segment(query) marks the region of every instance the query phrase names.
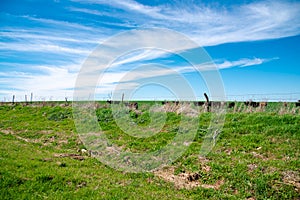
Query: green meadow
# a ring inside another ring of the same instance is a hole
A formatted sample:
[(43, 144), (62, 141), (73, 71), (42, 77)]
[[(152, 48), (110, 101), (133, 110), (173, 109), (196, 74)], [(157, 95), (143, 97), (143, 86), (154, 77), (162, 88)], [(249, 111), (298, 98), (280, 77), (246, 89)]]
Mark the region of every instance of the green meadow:
[[(234, 108), (227, 109), (225, 122), (215, 146), (210, 153), (205, 156), (199, 156), (202, 143), (210, 123), (211, 118), (214, 113), (209, 113), (202, 110), (199, 116), (199, 124), (196, 136), (184, 154), (169, 166), (152, 172), (138, 173), (126, 173), (107, 166), (91, 155), (80, 150), (86, 148), (79, 138), (75, 127), (71, 105), (66, 105), (62, 102), (48, 102), (25, 105), (20, 104), (16, 105), (6, 104), (0, 105), (0, 199), (253, 199), (300, 199), (300, 110), (292, 103), (270, 103), (264, 108), (250, 108), (241, 103), (237, 103)], [(98, 102), (96, 112), (99, 124), (110, 141), (125, 150), (135, 152), (146, 152), (161, 148), (170, 142), (178, 132), (178, 125), (183, 114), (171, 110), (166, 113), (166, 120), (161, 132), (149, 138), (138, 138), (130, 136), (122, 131), (115, 122), (110, 106), (105, 102)], [(139, 102), (138, 111), (130, 111), (128, 115), (140, 126), (147, 126), (150, 118), (149, 108), (155, 102)], [(192, 110), (195, 105), (189, 105)]]

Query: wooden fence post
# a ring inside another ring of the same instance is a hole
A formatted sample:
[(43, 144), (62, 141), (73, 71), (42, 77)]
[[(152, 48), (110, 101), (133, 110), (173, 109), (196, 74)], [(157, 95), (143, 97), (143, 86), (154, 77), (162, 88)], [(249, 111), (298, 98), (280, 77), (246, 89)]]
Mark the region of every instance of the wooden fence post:
[(25, 97), (25, 105), (28, 105), (27, 96), (26, 94)]
[(210, 112), (210, 104), (208, 96), (205, 92), (204, 95), (206, 99), (207, 108), (207, 112)]
[(31, 93), (30, 102), (31, 104), (33, 100), (33, 93)]

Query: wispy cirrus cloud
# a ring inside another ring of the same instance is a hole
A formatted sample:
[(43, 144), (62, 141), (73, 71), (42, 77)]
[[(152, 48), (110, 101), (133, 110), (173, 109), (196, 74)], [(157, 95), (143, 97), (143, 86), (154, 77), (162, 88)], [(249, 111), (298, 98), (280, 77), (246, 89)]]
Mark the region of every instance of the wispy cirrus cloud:
[[(221, 69), (227, 69), (233, 67), (242, 67), (258, 65), (278, 59), (279, 58), (273, 58), (269, 59), (263, 58), (242, 58), (242, 59), (231, 61), (226, 60), (221, 62), (216, 60), (216, 64), (210, 63), (204, 63), (197, 66), (183, 66), (165, 67), (153, 64), (144, 65), (128, 70), (122, 70), (122, 68), (105, 72), (96, 87), (96, 94), (105, 97), (112, 91), (115, 93), (121, 93), (127, 90), (130, 90), (138, 86), (140, 81), (145, 79), (152, 80), (162, 77), (165, 79), (173, 80), (174, 76), (197, 71), (204, 71), (218, 68)], [(56, 94), (56, 97), (61, 99), (66, 96), (71, 97), (77, 76), (77, 74), (81, 66), (78, 63), (77, 65), (59, 66), (49, 66), (45, 65), (37, 66), (30, 66), (33, 68), (40, 71), (39, 73), (21, 72), (15, 71), (1, 72), (0, 75), (1, 79), (0, 80), (1, 85), (10, 85), (10, 89), (0, 88), (1, 91), (6, 94), (14, 94), (23, 97), (25, 93), (31, 92), (47, 97), (51, 94)], [(152, 58), (154, 54), (148, 52), (144, 53), (140, 52), (141, 55), (137, 54), (134, 60), (129, 60), (125, 57), (120, 59), (114, 67), (119, 67), (123, 64), (130, 63), (141, 62), (140, 58), (147, 59), (147, 53)], [(100, 76), (96, 72), (89, 76)], [(11, 81), (12, 77), (14, 80), (13, 84)]]
[(217, 64), (216, 64), (219, 69), (223, 69), (235, 67), (246, 67), (251, 66), (260, 65), (264, 63), (279, 59), (278, 57), (275, 57), (273, 58), (268, 59), (264, 58), (254, 58), (250, 59), (248, 58), (244, 58), (234, 61), (230, 61), (226, 60), (222, 62), (216, 61)]
[[(57, 54), (57, 57), (69, 56), (85, 58), (103, 39), (107, 37), (106, 29), (100, 30), (94, 27), (72, 22), (43, 18), (34, 17), (26, 15), (19, 16), (10, 14), (5, 14), (12, 19), (20, 21), (26, 24), (30, 24), (28, 27), (24, 27), (15, 25), (5, 26), (1, 29), (0, 34), (1, 41), (0, 48), (3, 52), (11, 51), (12, 52), (29, 52), (42, 56), (49, 53)], [(31, 25), (32, 21), (35, 25)]]
[(133, 0), (129, 0), (119, 1), (115, 0), (109, 1), (98, 0), (100, 1), (94, 0), (85, 0), (87, 1), (81, 0), (71, 0), (74, 2), (79, 2), (87, 4), (94, 4), (109, 5), (113, 7), (122, 9), (126, 10), (130, 10), (136, 12), (141, 13), (152, 16), (158, 16), (156, 15), (162, 16), (158, 13), (162, 10), (161, 9), (159, 6), (150, 6), (144, 5)]
[[(98, 44), (117, 33), (128, 29), (156, 27), (167, 28), (184, 33), (188, 37), (193, 39), (201, 46), (216, 46), (222, 44), (236, 42), (244, 42), (279, 38), (300, 35), (300, 2), (295, 1), (265, 0), (241, 4), (233, 4), (229, 6), (210, 5), (195, 1), (175, 1), (171, 3), (158, 2), (144, 3), (132, 0), (113, 0), (109, 1), (101, 0), (73, 0), (63, 5), (65, 13), (59, 17), (55, 16), (36, 14), (7, 14), (6, 19), (9, 23), (0, 26), (0, 54), (6, 60), (0, 61), (2, 93), (10, 93), (11, 88), (22, 91), (34, 91), (44, 95), (50, 93), (63, 95), (74, 87), (76, 75), (82, 63)], [(171, 63), (172, 70), (143, 71), (144, 73), (136, 71), (124, 79), (128, 71), (117, 67), (127, 65), (129, 70), (135, 64), (142, 64), (150, 60), (158, 60), (167, 57), (167, 53), (148, 50), (130, 53), (115, 61), (111, 67), (115, 68), (104, 77), (101, 90), (103, 94), (113, 89), (117, 83), (125, 84), (123, 88), (129, 88), (135, 86), (137, 80), (172, 75), (176, 73), (189, 73), (194, 71), (194, 67)], [(244, 56), (239, 59), (233, 60), (215, 60), (216, 67), (222, 70), (234, 67), (244, 67), (261, 65), (279, 58), (262, 58), (258, 57), (250, 58)], [(28, 62), (34, 58), (39, 58), (40, 63), (29, 67)], [(200, 71), (211, 69), (212, 65), (198, 65)], [(146, 42), (152, 38), (138, 37)], [(121, 45), (128, 41), (119, 41)], [(38, 84), (39, 90), (35, 89)], [(32, 71), (33, 67), (37, 73)], [(4, 85), (9, 89), (5, 90)]]
[[(56, 99), (62, 99), (67, 96), (72, 97), (73, 89), (77, 75), (80, 65), (72, 65), (68, 66), (59, 67), (55, 66), (30, 66), (36, 70), (39, 70), (39, 73), (23, 72), (16, 71), (0, 72), (0, 82), (3, 87), (0, 87), (0, 91), (6, 95), (15, 95), (23, 101), (24, 94), (28, 94), (32, 92), (36, 95), (49, 98), (54, 95)], [(41, 100), (40, 98), (35, 100)], [(13, 78), (13, 82), (11, 81)]]
[(67, 7), (67, 9), (71, 11), (85, 13), (95, 15), (102, 16), (106, 16), (110, 14), (107, 12), (100, 11), (92, 9), (81, 8), (75, 7)]
[[(133, 0), (116, 1), (80, 0), (73, 0), (85, 4), (99, 4), (125, 10), (129, 14), (123, 14), (125, 19), (117, 22), (105, 22), (120, 27), (133, 28), (138, 26), (145, 27), (165, 27), (181, 31), (197, 41), (200, 46), (205, 46), (216, 45), (230, 42), (253, 41), (257, 40), (279, 38), (300, 34), (300, 3), (287, 1), (263, 1), (240, 5), (236, 5), (231, 8), (221, 7), (209, 7), (199, 3), (190, 3), (160, 4), (155, 6), (145, 5)], [(99, 41), (104, 40), (110, 34), (118, 31), (107, 27), (99, 29), (96, 27), (67, 21), (50, 19), (23, 15), (21, 18), (42, 24), (44, 28), (40, 28), (39, 30), (21, 31), (17, 29), (10, 29), (10, 31), (1, 31), (0, 36), (13, 39), (10, 43), (3, 43), (1, 50), (11, 50), (15, 47), (15, 51), (53, 52), (53, 51), (72, 54), (81, 54), (85, 55), (93, 49)], [(72, 12), (77, 12), (88, 13), (94, 15), (112, 15), (109, 17), (114, 17), (114, 13), (107, 13), (101, 10), (84, 8), (78, 8), (74, 6), (70, 6), (65, 8)], [(128, 26), (128, 21), (132, 21), (135, 25)], [(76, 30), (76, 34), (72, 34), (72, 29)], [(50, 30), (55, 26), (56, 32)], [(115, 17), (119, 18), (120, 13)], [(61, 36), (56, 35), (57, 31)]]
[(44, 18), (39, 18), (26, 15), (24, 16), (20, 16), (22, 17), (29, 20), (34, 21), (45, 24), (56, 26), (57, 29), (59, 29), (59, 27), (64, 27), (64, 29), (69, 28), (73, 28), (77, 30), (81, 29), (91, 31), (96, 30), (91, 27), (76, 23), (65, 21), (60, 20), (56, 20)]
[(40, 42), (44, 41), (61, 42), (77, 43), (90, 44), (97, 44), (100, 42), (99, 41), (86, 38), (78, 38), (65, 34), (49, 34), (49, 30), (31, 30), (22, 29), (10, 28), (6, 28), (8, 29), (1, 30), (0, 33), (0, 37), (4, 38), (8, 38), (12, 40), (35, 40)]
[(113, 62), (111, 67), (116, 67), (122, 65), (134, 63), (139, 62), (141, 63), (146, 61), (155, 59), (162, 58), (169, 55), (171, 53), (160, 50), (160, 51), (156, 49), (140, 49), (133, 52), (127, 52), (129, 53), (119, 58), (114, 62)]
[[(269, 59), (265, 58), (243, 58), (238, 60), (233, 61), (229, 61), (225, 60), (226, 61), (221, 62), (217, 60), (215, 62), (205, 63), (200, 64), (196, 66), (189, 65), (169, 67), (165, 67), (158, 65), (152, 64), (142, 65), (133, 69), (129, 71), (120, 70), (118, 71), (109, 71), (105, 73), (101, 79), (100, 83), (101, 87), (97, 89), (98, 93), (103, 94), (107, 93), (108, 91), (123, 92), (121, 91), (115, 91), (116, 85), (121, 84), (119, 85), (125, 84), (128, 90), (133, 88), (130, 86), (136, 86), (140, 80), (146, 79), (153, 80), (160, 77), (164, 77), (166, 79), (171, 77), (170, 81), (176, 75), (184, 74), (192, 72), (222, 69), (226, 69), (234, 67), (247, 67), (251, 66), (260, 65), (264, 63), (279, 59), (280, 58), (273, 58)], [(124, 90), (125, 86), (121, 88)], [(128, 84), (132, 82), (134, 84)]]
[(22, 51), (35, 52), (43, 52), (45, 53), (50, 52), (58, 54), (64, 53), (75, 54), (79, 54), (83, 56), (87, 55), (92, 51), (90, 51), (83, 49), (77, 49), (66, 47), (60, 45), (48, 44), (39, 44), (41, 43), (33, 44), (28, 44), (24, 45), (19, 43), (11, 43), (7, 44), (7, 43), (0, 42), (0, 50)]
[(107, 5), (116, 8), (124, 10), (132, 14), (124, 15), (125, 19), (134, 21), (142, 27), (165, 27), (183, 32), (197, 41), (202, 46), (209, 46), (232, 42), (251, 41), (286, 37), (300, 34), (300, 3), (288, 1), (262, 1), (239, 5), (227, 8), (225, 7), (209, 7), (203, 4), (190, 2), (185, 3), (163, 4), (152, 6), (142, 4), (136, 1), (130, 0), (119, 1), (115, 0), (109, 1), (87, 0), (88, 1), (78, 0), (73, 0), (82, 3)]

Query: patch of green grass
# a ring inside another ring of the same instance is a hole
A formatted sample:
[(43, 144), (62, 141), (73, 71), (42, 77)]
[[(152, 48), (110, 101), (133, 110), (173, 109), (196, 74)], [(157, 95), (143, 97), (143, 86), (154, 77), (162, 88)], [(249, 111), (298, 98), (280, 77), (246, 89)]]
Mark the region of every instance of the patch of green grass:
[[(200, 175), (199, 183), (209, 185), (213, 185), (222, 179), (222, 183), (217, 189), (201, 187), (197, 187), (190, 189), (176, 187), (175, 183), (167, 181), (151, 173), (124, 173), (111, 168), (103, 164), (93, 157), (84, 156), (84, 160), (78, 160), (71, 157), (60, 157), (55, 155), (60, 153), (71, 154), (79, 154), (76, 150), (84, 148), (76, 133), (71, 107), (61, 107), (57, 104), (42, 106), (32, 105), (0, 106), (0, 193), (1, 199), (152, 199), (245, 199), (251, 197), (257, 199), (300, 199), (299, 190), (296, 183), (299, 179), (300, 159), (300, 118), (299, 114), (287, 113), (278, 115), (273, 112), (280, 104), (272, 103), (266, 112), (233, 112), (233, 108), (226, 115), (226, 120), (221, 134), (213, 150), (204, 158), (199, 158), (199, 154), (203, 140), (209, 126), (212, 115), (211, 113), (201, 113), (197, 134), (185, 153), (178, 159), (171, 164), (174, 169), (174, 176), (179, 176), (184, 173), (196, 173)], [(148, 152), (157, 150), (170, 143), (179, 130), (179, 124), (182, 116), (174, 113), (167, 113), (165, 124), (160, 132), (150, 137), (142, 138), (136, 138), (125, 133), (117, 126), (110, 108), (104, 103), (100, 103), (100, 108), (96, 110), (99, 124), (110, 142), (132, 152)], [(151, 102), (139, 103), (140, 114), (136, 115), (132, 112), (128, 113), (133, 121), (140, 127), (147, 127), (150, 122), (149, 108), (155, 103)]]

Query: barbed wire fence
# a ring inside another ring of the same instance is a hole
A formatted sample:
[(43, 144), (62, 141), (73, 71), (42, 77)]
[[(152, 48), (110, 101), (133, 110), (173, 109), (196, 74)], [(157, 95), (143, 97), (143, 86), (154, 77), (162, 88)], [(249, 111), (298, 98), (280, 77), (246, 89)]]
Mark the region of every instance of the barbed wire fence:
[[(242, 102), (248, 101), (269, 102), (298, 102), (300, 99), (300, 92), (292, 92), (288, 93), (262, 93), (258, 94), (252, 93), (246, 94), (248, 93), (242, 94), (226, 94), (226, 101), (235, 102), (233, 101)], [(25, 94), (20, 95), (14, 95), (16, 94), (2, 96), (1, 102), (6, 103), (12, 103), (23, 102), (27, 103), (31, 102), (64, 101), (72, 101), (72, 95), (49, 95), (45, 96), (39, 95), (35, 95), (32, 93)], [(135, 98), (127, 99), (124, 100), (131, 101), (190, 101), (193, 99), (192, 101), (205, 101), (204, 95), (193, 97), (186, 96), (184, 99), (177, 99), (176, 97), (168, 96), (153, 96), (148, 96), (144, 96)], [(98, 101), (104, 101), (111, 100), (109, 96), (105, 95), (94, 98), (91, 94), (88, 99)], [(223, 97), (215, 96), (210, 96), (210, 101), (218, 101)]]

